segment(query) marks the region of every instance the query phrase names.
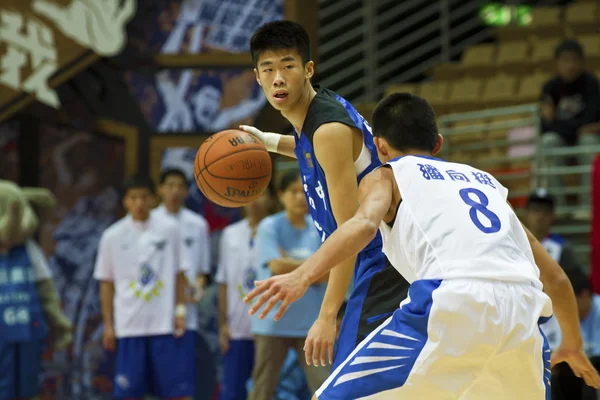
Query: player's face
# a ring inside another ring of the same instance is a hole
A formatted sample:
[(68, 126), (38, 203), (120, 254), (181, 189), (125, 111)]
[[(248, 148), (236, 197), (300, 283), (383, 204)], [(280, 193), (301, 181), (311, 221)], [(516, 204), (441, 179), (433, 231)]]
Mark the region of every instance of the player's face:
[(262, 88), (269, 103), (276, 109), (280, 111), (288, 111), (297, 106), (303, 97), (307, 97), (311, 87), (310, 80), (314, 73), (314, 63), (310, 61), (304, 65), (301, 57), (297, 50), (293, 49), (285, 49), (281, 50), (266, 51), (260, 54), (255, 71), (257, 81)]
[(188, 194), (188, 187), (186, 182), (181, 176), (171, 175), (166, 178), (164, 182), (159, 188), (161, 197), (164, 203), (170, 206), (175, 207), (181, 207), (184, 201)]
[(133, 188), (128, 190), (123, 199), (123, 203), (124, 207), (134, 220), (143, 221), (147, 220), (154, 203), (154, 195), (146, 188)]
[(299, 179), (287, 187), (285, 191), (280, 194), (280, 199), (286, 212), (295, 215), (303, 215), (308, 213), (308, 206), (304, 192), (303, 187), (302, 181)]
[(580, 76), (583, 71), (583, 61), (581, 57), (576, 53), (572, 52), (564, 52), (557, 58), (557, 71), (560, 77), (565, 81), (570, 82), (576, 79)]

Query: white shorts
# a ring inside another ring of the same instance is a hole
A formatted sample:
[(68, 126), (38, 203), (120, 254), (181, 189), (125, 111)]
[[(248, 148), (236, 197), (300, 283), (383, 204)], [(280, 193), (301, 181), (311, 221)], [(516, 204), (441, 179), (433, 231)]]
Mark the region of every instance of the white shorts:
[(542, 291), (529, 284), (484, 280), (426, 280), (416, 281), (411, 285), (408, 297), (394, 314), (369, 335), (332, 374), (316, 393), (318, 400), (381, 399), (421, 400), (492, 399), (539, 400), (550, 399), (550, 350), (546, 339), (538, 326), (552, 315), (551, 301)]

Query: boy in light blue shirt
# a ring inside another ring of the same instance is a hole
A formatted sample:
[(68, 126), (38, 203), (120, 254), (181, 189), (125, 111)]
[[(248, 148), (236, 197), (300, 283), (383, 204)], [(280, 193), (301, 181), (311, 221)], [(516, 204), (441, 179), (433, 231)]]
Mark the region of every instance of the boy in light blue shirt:
[[(298, 170), (288, 171), (282, 178), (279, 189), (279, 198), (284, 207), (284, 211), (268, 217), (259, 224), (256, 237), (257, 265), (258, 263), (257, 280), (262, 280), (272, 276), (289, 272), (296, 268), (319, 248), (321, 240), (308, 212), (308, 207), (304, 194), (302, 182)], [(255, 337), (255, 363), (252, 376), (253, 386), (249, 399), (254, 400), (272, 399), (279, 380), (280, 372), (290, 349), (296, 350), (299, 361), (303, 359), (305, 339), (310, 328), (317, 318), (326, 288), (325, 277), (323, 281), (312, 286), (303, 298), (290, 306), (284, 316), (278, 321), (273, 320), (277, 307), (264, 319), (259, 319), (256, 315), (252, 319), (252, 330)], [(329, 368), (310, 366), (300, 361), (311, 390), (315, 390), (328, 378)]]

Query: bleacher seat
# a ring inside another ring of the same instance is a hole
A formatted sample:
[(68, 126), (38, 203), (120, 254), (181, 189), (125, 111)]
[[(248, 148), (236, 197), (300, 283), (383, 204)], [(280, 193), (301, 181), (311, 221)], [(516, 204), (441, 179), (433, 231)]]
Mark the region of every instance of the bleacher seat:
[(600, 68), (600, 35), (596, 34), (592, 34), (588, 35), (582, 35), (577, 37), (577, 39), (583, 46), (586, 58), (586, 66), (590, 69), (594, 70)]
[(599, 33), (598, 3), (594, 2), (585, 3), (577, 2), (566, 7), (565, 14), (565, 21), (570, 31), (573, 35), (578, 35), (594, 33)]
[(530, 75), (526, 76), (521, 79), (514, 103), (519, 103), (523, 104), (536, 102), (539, 101), (541, 92), (543, 86), (553, 75), (549, 73), (537, 73)]
[(483, 85), (483, 80), (470, 78), (466, 78), (453, 83), (448, 100), (448, 107), (454, 112), (460, 112), (473, 110), (478, 108), (482, 108), (481, 97)]
[(481, 99), (486, 107), (500, 107), (509, 105), (514, 102), (518, 80), (516, 76), (511, 76), (503, 74), (499, 74), (492, 78), (487, 80), (484, 84), (483, 91)]
[(410, 93), (414, 95), (419, 95), (418, 91), (419, 87), (419, 85), (407, 83), (403, 83), (401, 84), (394, 84), (387, 87), (385, 91), (385, 95), (387, 96), (393, 93), (405, 92)]
[(492, 76), (495, 71), (495, 63), (497, 48), (494, 44), (483, 44), (482, 45), (478, 45), (467, 48), (462, 58), (461, 67), (465, 70), (468, 77), (475, 78), (479, 78)]
[(562, 8), (558, 6), (553, 6), (551, 7), (537, 7), (532, 10), (532, 20), (530, 28), (535, 34), (544, 37), (561, 36), (564, 29), (563, 27), (562, 14)]
[(549, 38), (536, 38), (533, 43), (530, 63), (534, 65), (535, 69), (540, 71), (551, 72), (555, 70), (554, 56), (556, 47), (558, 46), (563, 39), (558, 37), (553, 37)]
[(506, 73), (521, 73), (529, 61), (529, 50), (530, 46), (528, 42), (524, 41), (515, 41), (513, 42), (501, 43), (499, 47), (496, 59), (496, 66), (502, 71)]
[(425, 82), (420, 85), (419, 92), (421, 97), (425, 98), (434, 109), (436, 114), (440, 115), (447, 111), (447, 105), (450, 87), (450, 83), (445, 81), (428, 81), (430, 82)]

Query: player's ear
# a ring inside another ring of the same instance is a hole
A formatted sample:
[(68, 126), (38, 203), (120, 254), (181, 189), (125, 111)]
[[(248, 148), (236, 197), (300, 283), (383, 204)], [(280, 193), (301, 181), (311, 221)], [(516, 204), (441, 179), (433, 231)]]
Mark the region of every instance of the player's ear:
[(255, 74), (256, 80), (259, 85), (259, 86), (263, 87), (262, 86), (259, 76), (258, 72), (256, 68), (253, 69), (253, 70)]
[(310, 61), (306, 63), (305, 67), (306, 77), (307, 79), (311, 79), (314, 75), (314, 62), (312, 61)]
[(432, 155), (437, 155), (440, 151), (442, 149), (443, 143), (443, 136), (440, 134), (437, 135), (437, 140), (436, 145), (432, 153)]
[(385, 140), (382, 139), (378, 137), (373, 137), (374, 143), (378, 152), (378, 154), (382, 156), (383, 157), (387, 157), (388, 153)]

